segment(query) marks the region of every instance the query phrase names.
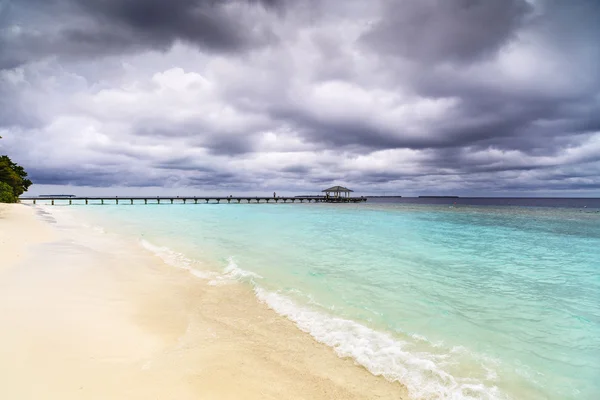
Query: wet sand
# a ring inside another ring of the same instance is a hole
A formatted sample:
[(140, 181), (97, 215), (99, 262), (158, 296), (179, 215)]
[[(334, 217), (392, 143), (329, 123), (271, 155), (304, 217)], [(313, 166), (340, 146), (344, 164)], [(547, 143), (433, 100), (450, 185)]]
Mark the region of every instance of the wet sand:
[(157, 257), (134, 244), (79, 226), (54, 223), (52, 215), (41, 214), (38, 209), (21, 205), (0, 205), (0, 399), (7, 399), (380, 399), (407, 399), (406, 390), (400, 385), (372, 375), (349, 359), (340, 359), (331, 348), (317, 342), (290, 322), (257, 301), (250, 288), (242, 284), (211, 286), (189, 273), (166, 265)]

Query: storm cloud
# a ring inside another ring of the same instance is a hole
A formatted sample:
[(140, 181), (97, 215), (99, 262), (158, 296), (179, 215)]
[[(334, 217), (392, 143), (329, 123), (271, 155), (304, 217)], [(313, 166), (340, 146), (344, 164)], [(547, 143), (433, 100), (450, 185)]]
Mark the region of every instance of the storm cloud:
[[(236, 0), (228, 1), (206, 0), (179, 0), (171, 2), (160, 0), (20, 0), (16, 2), (5, 1), (2, 7), (3, 19), (12, 21), (14, 25), (6, 30), (0, 40), (0, 68), (12, 68), (36, 59), (41, 55), (74, 58), (89, 58), (140, 51), (150, 48), (168, 50), (176, 40), (183, 40), (209, 51), (236, 52), (251, 47), (269, 44), (275, 38), (258, 17), (261, 13), (257, 6), (276, 10), (284, 6), (277, 0)], [(44, 31), (25, 29), (24, 24), (43, 25)]]
[(384, 6), (385, 14), (363, 38), (368, 45), (382, 52), (394, 53), (406, 58), (428, 62), (468, 62), (487, 55), (492, 55), (513, 38), (533, 8), (526, 0), (406, 0), (402, 1), (387, 1)]
[(590, 0), (567, 2), (544, 0), (301, 0), (181, 0), (169, 2), (161, 0), (0, 0), (0, 122), (1, 148), (28, 169), (37, 186), (53, 185), (107, 187), (162, 187), (201, 191), (269, 191), (307, 193), (329, 184), (345, 184), (363, 193), (494, 195), (600, 195), (600, 45), (600, 3)]

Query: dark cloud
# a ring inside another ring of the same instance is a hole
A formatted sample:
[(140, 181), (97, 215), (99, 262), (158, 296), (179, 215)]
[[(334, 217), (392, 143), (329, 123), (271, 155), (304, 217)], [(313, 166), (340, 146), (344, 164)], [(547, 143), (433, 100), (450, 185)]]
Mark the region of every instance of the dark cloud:
[(135, 173), (128, 169), (120, 167), (108, 168), (103, 164), (102, 168), (86, 167), (70, 170), (62, 168), (39, 169), (34, 167), (29, 169), (30, 178), (38, 185), (58, 185), (81, 186), (108, 187), (118, 184), (123, 186), (140, 187), (155, 186), (153, 187), (177, 186), (180, 182), (188, 186), (201, 186), (222, 185), (230, 181), (237, 182), (237, 177), (231, 173), (211, 170), (189, 169), (193, 174), (184, 178), (180, 172), (186, 169), (177, 169), (175, 173), (146, 174), (142, 173)]
[(490, 54), (496, 51), (510, 40), (532, 8), (526, 0), (406, 0), (402, 1), (388, 0), (386, 6), (384, 15), (362, 39), (370, 47), (382, 52), (394, 54), (413, 60), (428, 62), (451, 61), (468, 62)]
[[(381, 126), (377, 120), (365, 120), (360, 116), (349, 115), (339, 119), (323, 119), (305, 110), (294, 109), (284, 110), (275, 109), (272, 114), (274, 118), (296, 125), (296, 129), (310, 142), (319, 143), (326, 147), (343, 148), (348, 150), (357, 149), (361, 152), (394, 148), (426, 149), (431, 148), (454, 148), (462, 146), (472, 146), (483, 148), (491, 146), (502, 149), (517, 149), (528, 152), (544, 148), (558, 136), (584, 134), (599, 131), (598, 114), (600, 103), (592, 97), (581, 99), (581, 106), (572, 108), (576, 100), (529, 99), (507, 94), (489, 92), (484, 94), (465, 93), (460, 95), (458, 103), (454, 109), (454, 119), (450, 121), (432, 122), (422, 135), (411, 135), (401, 126)], [(552, 153), (557, 148), (548, 148)]]
[(201, 174), (190, 177), (189, 181), (192, 186), (216, 187), (223, 186), (228, 186), (234, 184), (240, 184), (240, 177), (232, 173), (226, 172), (212, 172), (214, 173)]
[(305, 174), (309, 173), (312, 169), (308, 166), (304, 165), (292, 165), (285, 167), (281, 168), (281, 172), (295, 174)]
[(28, 89), (28, 85), (24, 75), (20, 72), (8, 71), (0, 71), (0, 129), (4, 127), (16, 127), (29, 128), (40, 124), (40, 118), (38, 114), (33, 112), (31, 102), (29, 98), (24, 94)]
[(28, 117), (22, 109), (22, 105), (18, 100), (18, 94), (13, 91), (6, 83), (0, 80), (0, 127), (6, 127), (24, 125), (28, 123)]
[[(135, 39), (144, 41), (163, 47), (178, 39), (187, 40), (205, 48), (219, 50), (238, 50), (260, 39), (252, 34), (250, 26), (244, 26), (244, 21), (234, 21), (235, 14), (227, 13), (227, 2), (211, 0), (182, 0), (167, 2), (160, 0), (92, 0), (78, 3), (83, 11), (107, 26), (118, 27), (131, 34)], [(94, 41), (96, 37), (85, 35), (81, 32), (74, 31), (81, 36), (75, 39), (86, 41)], [(266, 4), (273, 4), (272, 0)], [(112, 41), (105, 43), (112, 45)]]
[(62, 168), (58, 169), (46, 168), (37, 168), (33, 166), (28, 168), (29, 178), (39, 185), (60, 185), (95, 186), (102, 187), (114, 185), (115, 171), (103, 171), (98, 168), (79, 168), (71, 170)]
[(210, 173), (215, 172), (214, 168), (207, 166), (199, 164), (197, 160), (196, 160), (191, 157), (177, 157), (165, 161), (159, 162), (154, 165), (155, 168), (170, 170), (194, 171), (203, 172), (208, 172)]
[[(283, 7), (283, 0), (179, 0), (175, 1), (153, 0), (17, 0), (4, 7), (2, 16), (4, 26), (18, 25), (26, 21), (37, 22), (36, 31), (30, 32), (27, 28), (22, 32), (0, 31), (0, 69), (14, 68), (25, 63), (49, 56), (61, 56), (69, 58), (87, 58), (150, 49), (166, 50), (178, 40), (185, 41), (209, 51), (233, 52), (270, 43), (276, 39), (272, 32), (258, 20), (245, 17), (244, 11), (250, 6), (273, 9)], [(56, 23), (56, 14), (67, 16)]]
[(202, 146), (209, 149), (213, 154), (220, 155), (228, 155), (233, 156), (246, 153), (253, 151), (255, 147), (251, 137), (249, 136), (229, 136), (221, 134), (205, 138), (201, 140)]
[(397, 131), (383, 129), (349, 114), (342, 119), (324, 119), (305, 110), (297, 109), (281, 109), (275, 106), (271, 115), (276, 119), (295, 126), (300, 135), (310, 142), (319, 143), (326, 147), (343, 148), (357, 148), (365, 150), (406, 147), (427, 147), (422, 140), (402, 137)]
[(187, 139), (188, 143), (192, 146), (205, 148), (213, 154), (233, 156), (253, 152), (256, 148), (254, 141), (255, 132), (242, 132), (230, 131), (223, 129), (217, 129), (201, 121), (190, 121), (185, 123), (179, 124), (172, 123), (166, 126), (162, 121), (142, 121), (135, 134), (149, 138), (158, 138), (162, 140), (171, 140), (176, 137)]

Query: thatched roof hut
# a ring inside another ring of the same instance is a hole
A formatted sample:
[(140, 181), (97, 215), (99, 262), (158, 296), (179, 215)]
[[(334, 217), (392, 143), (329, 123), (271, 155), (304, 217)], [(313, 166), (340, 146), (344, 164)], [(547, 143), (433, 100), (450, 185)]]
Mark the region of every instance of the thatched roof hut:
[(321, 191), (325, 193), (327, 197), (336, 197), (334, 198), (343, 197), (349, 197), (351, 192), (353, 192), (353, 190), (351, 190), (345, 187), (339, 186), (334, 186), (332, 187)]

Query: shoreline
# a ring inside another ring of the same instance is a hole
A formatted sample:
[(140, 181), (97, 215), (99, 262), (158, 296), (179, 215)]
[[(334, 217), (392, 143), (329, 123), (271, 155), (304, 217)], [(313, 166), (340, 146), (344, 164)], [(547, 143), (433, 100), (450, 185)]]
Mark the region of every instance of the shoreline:
[(20, 232), (14, 235), (0, 234), (0, 252), (3, 256), (0, 279), (0, 398), (38, 399), (162, 398), (247, 399), (283, 398), (296, 399), (407, 399), (405, 387), (373, 375), (349, 358), (339, 358), (332, 349), (318, 342), (291, 322), (257, 300), (250, 288), (240, 284), (211, 286), (186, 271), (167, 265), (155, 255), (91, 230), (83, 235), (80, 227), (51, 224), (51, 216), (35, 215), (35, 208), (22, 205), (0, 205), (0, 227), (3, 232)]

